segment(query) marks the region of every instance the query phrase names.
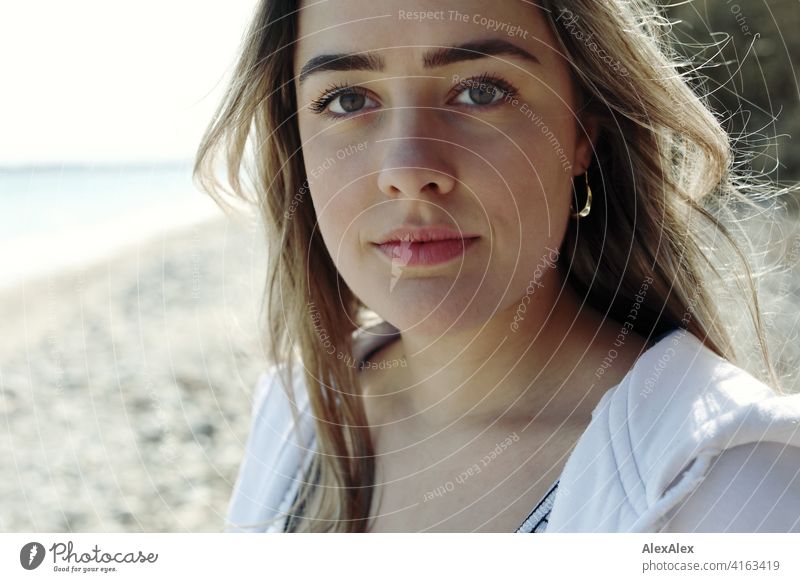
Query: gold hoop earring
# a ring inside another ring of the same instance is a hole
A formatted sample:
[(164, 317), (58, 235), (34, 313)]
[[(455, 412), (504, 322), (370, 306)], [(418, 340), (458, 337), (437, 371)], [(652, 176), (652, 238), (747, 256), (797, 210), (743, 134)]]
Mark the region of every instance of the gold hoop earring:
[[(589, 215), (591, 209), (592, 197), (592, 192), (588, 180), (588, 170), (585, 174), (585, 179), (587, 196), (585, 205), (580, 212), (571, 212), (571, 216), (578, 219), (585, 217)], [(572, 204), (570, 204), (570, 208), (572, 209)]]

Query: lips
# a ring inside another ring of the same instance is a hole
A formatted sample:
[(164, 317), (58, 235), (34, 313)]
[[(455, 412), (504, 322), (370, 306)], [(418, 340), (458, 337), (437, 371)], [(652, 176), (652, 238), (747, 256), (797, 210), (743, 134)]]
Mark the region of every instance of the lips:
[(420, 228), (406, 227), (398, 228), (388, 232), (376, 240), (374, 244), (380, 244), (392, 242), (429, 242), (449, 240), (459, 240), (479, 237), (477, 234), (467, 233), (447, 227), (435, 226), (429, 226)]
[(436, 265), (448, 262), (462, 255), (480, 238), (478, 234), (466, 233), (446, 226), (432, 225), (425, 227), (403, 227), (392, 230), (379, 237), (373, 244), (381, 253), (390, 259), (393, 267)]
[(408, 241), (392, 241), (375, 245), (379, 250), (392, 261), (393, 267), (425, 265), (435, 265), (451, 261), (462, 255), (477, 241), (478, 237), (447, 239), (418, 242)]

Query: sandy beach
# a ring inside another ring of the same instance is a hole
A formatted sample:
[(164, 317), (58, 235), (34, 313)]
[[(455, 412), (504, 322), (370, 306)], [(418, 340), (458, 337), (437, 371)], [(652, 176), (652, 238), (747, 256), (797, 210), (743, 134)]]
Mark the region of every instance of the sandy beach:
[(91, 266), (30, 281), (0, 293), (0, 318), (4, 332), (0, 338), (0, 469), (1, 531), (219, 532), (249, 427), (251, 398), (256, 378), (265, 365), (260, 344), (258, 308), (265, 269), (263, 242), (253, 223), (221, 218), (152, 239)]

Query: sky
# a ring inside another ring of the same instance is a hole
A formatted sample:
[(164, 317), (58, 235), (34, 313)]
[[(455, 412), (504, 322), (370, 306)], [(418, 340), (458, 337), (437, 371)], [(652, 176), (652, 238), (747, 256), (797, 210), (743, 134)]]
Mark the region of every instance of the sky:
[(0, 1), (0, 166), (76, 163), (81, 164), (130, 162), (155, 163), (191, 159), (202, 134), (215, 109), (233, 67), (240, 42), (257, 0), (236, 0), (193, 2), (182, 0), (141, 0), (136, 2), (73, 0), (41, 0), (26, 2)]

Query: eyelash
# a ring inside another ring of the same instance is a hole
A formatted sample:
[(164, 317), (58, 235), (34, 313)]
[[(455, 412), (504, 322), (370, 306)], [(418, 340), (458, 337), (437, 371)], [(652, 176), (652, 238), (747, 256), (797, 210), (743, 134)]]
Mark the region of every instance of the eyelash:
[[(331, 84), (321, 96), (310, 103), (309, 108), (313, 113), (327, 116), (333, 118), (345, 118), (357, 115), (361, 112), (345, 114), (332, 113), (326, 110), (328, 104), (341, 95), (352, 94), (367, 96), (369, 91), (361, 87), (352, 86), (347, 82), (339, 84)], [(484, 73), (476, 77), (462, 80), (458, 86), (466, 85), (454, 95), (456, 96), (476, 85), (479, 87), (487, 85), (494, 85), (503, 96), (502, 100), (483, 105), (478, 104), (467, 106), (473, 108), (490, 108), (500, 104), (507, 99), (515, 97), (518, 93), (518, 89), (508, 81), (501, 77), (490, 73)]]

